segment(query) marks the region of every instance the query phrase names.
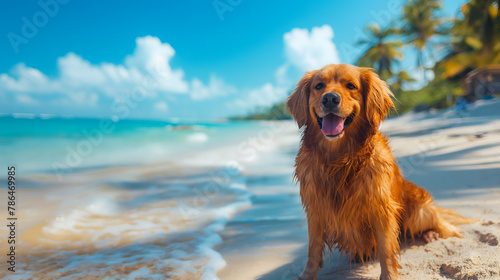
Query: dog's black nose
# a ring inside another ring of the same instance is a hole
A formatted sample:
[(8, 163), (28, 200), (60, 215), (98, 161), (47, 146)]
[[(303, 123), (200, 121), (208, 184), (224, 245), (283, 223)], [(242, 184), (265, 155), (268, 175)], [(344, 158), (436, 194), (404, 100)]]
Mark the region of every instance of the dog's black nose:
[(339, 94), (330, 92), (331, 93), (326, 93), (322, 98), (322, 102), (323, 106), (327, 107), (334, 107), (338, 106), (341, 101), (341, 98)]

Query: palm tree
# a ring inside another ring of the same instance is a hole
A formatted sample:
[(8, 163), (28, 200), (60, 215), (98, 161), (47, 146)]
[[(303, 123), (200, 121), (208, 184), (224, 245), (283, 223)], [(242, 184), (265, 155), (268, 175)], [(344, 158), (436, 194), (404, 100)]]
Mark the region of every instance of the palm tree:
[(490, 64), (500, 63), (500, 17), (499, 12), (500, 0), (472, 0), (461, 7), (461, 12), (464, 20), (456, 19), (451, 31), (453, 36), (452, 41), (449, 47), (449, 52), (440, 65), (443, 72), (442, 77), (448, 78), (462, 75), (472, 69)]
[(401, 71), (394, 75), (393, 77), (394, 81), (390, 85), (391, 90), (393, 91), (396, 96), (402, 91), (403, 84), (408, 83), (414, 82), (415, 81), (406, 71), (402, 70)]
[(363, 39), (357, 42), (357, 45), (366, 45), (367, 49), (362, 56), (358, 59), (357, 64), (360, 66), (375, 68), (381, 77), (386, 79), (392, 75), (392, 66), (393, 62), (403, 57), (403, 56), (400, 50), (403, 44), (399, 41), (388, 41), (388, 38), (393, 34), (393, 30), (389, 29), (381, 30), (378, 25), (371, 25), (366, 27), (368, 35), (367, 39)]
[(405, 36), (407, 40), (406, 44), (412, 45), (416, 49), (417, 55), (417, 67), (422, 69), (424, 64), (423, 60), (424, 60), (423, 56), (425, 48), (427, 47), (431, 39), (436, 35), (443, 35), (447, 33), (440, 29), (442, 21), (435, 16), (435, 11), (441, 8), (441, 4), (439, 0), (410, 0), (403, 8), (403, 13), (402, 18), (403, 25), (398, 31), (399, 34)]

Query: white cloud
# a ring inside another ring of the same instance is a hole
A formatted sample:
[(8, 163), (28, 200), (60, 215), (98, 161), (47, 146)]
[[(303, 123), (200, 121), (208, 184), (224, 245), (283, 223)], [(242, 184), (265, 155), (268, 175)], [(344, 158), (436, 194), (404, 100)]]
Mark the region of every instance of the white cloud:
[(224, 96), (230, 94), (236, 93), (237, 89), (229, 85), (225, 84), (223, 80), (219, 79), (213, 75), (210, 78), (209, 84), (206, 87), (200, 80), (196, 78), (192, 80), (191, 84), (190, 95), (193, 100), (201, 100), (215, 97), (220, 96)]
[(250, 90), (245, 93), (244, 97), (236, 100), (235, 103), (237, 106), (249, 109), (258, 106), (268, 107), (269, 106), (282, 101), (286, 98), (287, 94), (287, 88), (283, 87), (278, 87), (274, 86), (270, 83), (267, 83), (259, 88)]
[[(143, 73), (153, 69), (159, 64), (163, 65), (168, 64), (170, 60), (175, 54), (175, 50), (167, 43), (163, 43), (156, 37), (148, 36), (136, 38), (136, 48), (133, 55), (126, 56), (125, 63), (128, 67), (133, 68), (140, 69)], [(168, 69), (171, 70), (169, 66)]]
[(141, 73), (150, 75), (156, 79), (158, 83), (158, 90), (182, 93), (186, 93), (188, 90), (188, 84), (183, 80), (184, 76), (184, 72), (180, 69), (173, 70), (170, 66), (169, 61), (175, 54), (175, 50), (167, 43), (162, 43), (157, 37), (148, 36), (136, 39), (136, 48), (133, 55), (126, 58), (125, 63), (129, 68), (139, 70)]
[[(24, 94), (19, 101), (27, 102), (29, 97), (33, 102), (37, 99), (43, 99), (43, 95), (51, 94), (62, 101), (73, 102), (73, 105), (95, 105), (101, 94), (117, 100), (122, 96), (130, 93), (140, 86), (150, 96), (155, 96), (159, 93), (170, 94), (190, 94), (189, 82), (184, 79), (184, 72), (180, 69), (172, 69), (169, 62), (176, 52), (168, 43), (163, 43), (156, 37), (148, 36), (136, 39), (136, 47), (132, 55), (126, 56), (124, 64), (117, 64), (107, 63), (93, 64), (74, 53), (70, 53), (57, 59), (59, 75), (53, 78), (48, 77), (38, 69), (28, 67), (23, 63), (16, 64), (9, 74), (5, 73), (0, 74), (0, 91), (16, 96), (20, 93)], [(220, 85), (216, 83), (212, 88)], [(211, 97), (209, 92), (206, 98)]]
[[(6, 89), (12, 91), (25, 93), (36, 92), (44, 92), (53, 90), (53, 86), (48, 78), (43, 73), (36, 69), (28, 67), (23, 63), (18, 63), (20, 64), (15, 65), (11, 71), (12, 76), (4, 73), (0, 75), (0, 89)], [(19, 77), (16, 79), (13, 77), (15, 76)]]
[(335, 64), (340, 63), (340, 61), (336, 47), (332, 40), (334, 36), (333, 29), (328, 25), (324, 25), (320, 27), (313, 27), (310, 33), (307, 29), (295, 28), (284, 34), (285, 51), (286, 56), (290, 63), (302, 71), (306, 71), (318, 69), (328, 64)]
[(38, 102), (29, 96), (27, 95), (21, 94), (16, 96), (16, 100), (20, 103), (28, 105), (34, 105), (38, 103)]
[(158, 102), (154, 104), (154, 108), (155, 110), (164, 112), (168, 111), (168, 106), (166, 102), (165, 101), (162, 101)]
[(98, 100), (99, 100), (98, 94), (84, 90), (73, 90), (75, 91), (68, 92), (67, 95), (69, 99), (64, 100), (65, 104), (70, 104), (72, 107), (75, 103), (78, 104), (89, 106), (94, 106), (96, 105)]

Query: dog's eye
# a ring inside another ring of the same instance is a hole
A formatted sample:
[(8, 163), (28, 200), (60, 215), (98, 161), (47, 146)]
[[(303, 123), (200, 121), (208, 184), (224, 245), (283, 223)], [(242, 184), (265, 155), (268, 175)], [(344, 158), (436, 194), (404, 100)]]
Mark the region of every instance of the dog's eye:
[(355, 85), (351, 83), (347, 83), (346, 87), (351, 90), (354, 89), (356, 89), (356, 86)]
[(322, 83), (320, 83), (316, 85), (315, 88), (315, 89), (319, 90), (324, 87), (324, 84)]

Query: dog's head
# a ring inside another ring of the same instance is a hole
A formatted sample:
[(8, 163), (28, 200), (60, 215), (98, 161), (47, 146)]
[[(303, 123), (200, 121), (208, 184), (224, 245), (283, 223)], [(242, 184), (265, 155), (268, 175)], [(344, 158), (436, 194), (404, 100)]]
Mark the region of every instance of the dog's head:
[(309, 127), (315, 126), (315, 131), (323, 134), (326, 139), (335, 140), (340, 138), (351, 130), (352, 126), (363, 127), (370, 129), (377, 128), (394, 105), (391, 99), (392, 95), (385, 82), (369, 68), (362, 68), (344, 64), (332, 65), (325, 66), (321, 69), (308, 72), (299, 82), (296, 89), (287, 100), (287, 106), (290, 113), (300, 127), (305, 126)]

